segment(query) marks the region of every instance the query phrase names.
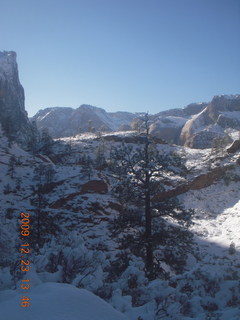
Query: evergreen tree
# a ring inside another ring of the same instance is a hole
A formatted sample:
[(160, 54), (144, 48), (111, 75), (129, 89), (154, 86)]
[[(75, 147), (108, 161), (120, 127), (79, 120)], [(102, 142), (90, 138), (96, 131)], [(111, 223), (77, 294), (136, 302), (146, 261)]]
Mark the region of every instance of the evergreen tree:
[(79, 161), (81, 165), (81, 172), (83, 177), (87, 177), (90, 182), (91, 177), (93, 173), (93, 161), (89, 155), (87, 157), (86, 154), (83, 154), (79, 160)]
[(47, 128), (44, 128), (41, 134), (41, 137), (40, 142), (42, 151), (47, 154), (48, 153), (50, 152), (50, 148), (52, 143), (52, 139)]
[(42, 187), (39, 184), (35, 189), (34, 195), (31, 199), (31, 204), (34, 208), (33, 212), (31, 215), (31, 232), (29, 237), (31, 242), (32, 247), (37, 251), (44, 246), (46, 242), (51, 240), (51, 238), (56, 236), (60, 231), (59, 222), (56, 216), (47, 209), (48, 204), (44, 195)]
[[(164, 190), (164, 184), (176, 174), (183, 174), (186, 170), (180, 157), (173, 153), (168, 154), (160, 152), (153, 138), (149, 133), (149, 127), (150, 127), (148, 115), (146, 114), (143, 120), (142, 131), (139, 137), (139, 142), (137, 146), (123, 144), (117, 148), (113, 149), (111, 153), (111, 169), (116, 182), (113, 188), (114, 193), (117, 194), (120, 201), (123, 207), (123, 211), (118, 220), (114, 222), (113, 230), (124, 231), (126, 244), (129, 243), (139, 251), (140, 247), (145, 247), (145, 264), (146, 272), (149, 277), (153, 277), (154, 261), (153, 252), (157, 234), (163, 230), (163, 216), (171, 216), (173, 220), (181, 221), (183, 225), (188, 225), (190, 220), (190, 213), (186, 214), (174, 201), (168, 201), (168, 204), (161, 202), (157, 195)], [(157, 223), (153, 224), (153, 220), (158, 218), (158, 223), (161, 219), (162, 224), (156, 229)], [(119, 223), (119, 228), (115, 226)]]
[(32, 187), (33, 193), (30, 203), (34, 208), (33, 213), (31, 216), (31, 229), (34, 230), (30, 235), (31, 240), (33, 248), (38, 251), (43, 246), (45, 242), (50, 240), (52, 236), (56, 236), (60, 230), (58, 223), (58, 217), (51, 212), (48, 208), (48, 203), (45, 195), (48, 190), (48, 185), (52, 180), (55, 173), (52, 166), (48, 166), (41, 164), (34, 169), (34, 175), (33, 179), (37, 183)]
[(14, 155), (11, 155), (11, 156), (9, 160), (8, 169), (8, 173), (11, 177), (12, 178), (13, 178), (15, 173), (16, 159)]
[(28, 146), (28, 147), (33, 154), (36, 154), (39, 146), (38, 143), (39, 145), (39, 133), (37, 127), (36, 121), (32, 121), (31, 134), (29, 137)]
[(107, 167), (106, 157), (105, 155), (106, 151), (106, 147), (103, 138), (100, 136), (99, 138), (100, 142), (98, 146), (96, 147), (95, 152), (95, 168), (100, 170), (100, 171), (106, 167)]
[(34, 168), (34, 173), (33, 180), (37, 181), (37, 185), (38, 183), (41, 187), (45, 182), (45, 169), (46, 169), (44, 165), (42, 163), (40, 164)]
[(52, 166), (53, 165), (50, 165), (46, 167), (45, 174), (45, 183), (48, 184), (52, 182), (53, 182), (54, 177), (56, 173), (56, 172)]

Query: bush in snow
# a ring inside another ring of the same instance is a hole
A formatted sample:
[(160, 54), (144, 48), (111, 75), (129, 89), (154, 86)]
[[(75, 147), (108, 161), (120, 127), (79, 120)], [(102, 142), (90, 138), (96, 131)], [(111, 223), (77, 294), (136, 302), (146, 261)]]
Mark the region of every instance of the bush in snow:
[(4, 222), (4, 219), (1, 219), (0, 222), (0, 253), (1, 251), (0, 258), (0, 265), (1, 267), (5, 267), (9, 265), (14, 259), (15, 255), (14, 254), (15, 250), (14, 245), (13, 230), (10, 230), (15, 228), (11, 224), (11, 228), (9, 228), (9, 224), (6, 224), (6, 222)]
[(1, 251), (0, 258), (0, 288), (7, 286), (9, 287), (17, 282), (21, 275), (20, 267), (20, 259), (17, 254), (19, 249), (18, 244), (18, 240), (16, 240), (17, 235), (14, 230), (16, 229), (14, 220), (8, 220), (8, 223), (6, 223), (6, 219), (0, 218), (0, 253)]
[(132, 260), (130, 262), (129, 260), (129, 265), (122, 274), (117, 282), (113, 284), (113, 287), (116, 291), (116, 289), (120, 289), (122, 293), (123, 296), (131, 296), (133, 305), (138, 306), (142, 305), (147, 302), (146, 301), (145, 296), (146, 286), (148, 282), (148, 280), (145, 275), (144, 264), (143, 260), (140, 258), (132, 256)]
[(8, 194), (12, 192), (11, 188), (9, 184), (5, 184), (7, 185), (4, 185), (3, 192), (4, 194)]
[(236, 252), (235, 243), (233, 242), (232, 241), (229, 247), (228, 253), (231, 255), (234, 255)]
[(62, 238), (64, 239), (55, 247), (53, 251), (49, 256), (49, 262), (46, 269), (51, 272), (56, 272), (61, 266), (62, 272), (62, 282), (71, 283), (77, 287), (85, 288), (90, 290), (95, 291), (103, 285), (103, 266), (107, 264), (104, 253), (100, 251), (90, 250), (86, 247), (82, 238), (77, 232), (73, 232), (69, 235)]

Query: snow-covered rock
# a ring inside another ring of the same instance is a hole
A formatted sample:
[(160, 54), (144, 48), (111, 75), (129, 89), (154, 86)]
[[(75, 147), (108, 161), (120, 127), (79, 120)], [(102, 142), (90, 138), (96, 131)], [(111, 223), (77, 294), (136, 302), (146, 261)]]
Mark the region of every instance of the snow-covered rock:
[(150, 128), (150, 134), (154, 136), (162, 139), (168, 142), (176, 143), (176, 145), (179, 141), (179, 137), (181, 132), (182, 127), (183, 127), (187, 120), (187, 118), (172, 116), (167, 116), (165, 117), (159, 117), (158, 120), (153, 123)]
[(180, 138), (181, 143), (186, 146), (193, 148), (208, 148), (212, 147), (212, 143), (215, 138), (221, 137), (223, 138), (227, 136), (226, 130), (232, 129), (234, 131), (239, 131), (240, 125), (240, 95), (230, 96), (223, 96), (215, 96), (211, 103), (202, 111), (187, 121), (182, 130)]
[(132, 119), (136, 116), (134, 113), (127, 112), (123, 112), (107, 113), (104, 109), (88, 105), (81, 105), (79, 108), (75, 109), (68, 107), (59, 107), (47, 108), (39, 111), (32, 119), (36, 122), (38, 129), (42, 129), (47, 128), (51, 136), (55, 138), (63, 137), (68, 136), (72, 136), (84, 132), (112, 131), (115, 131), (124, 126), (129, 126)]

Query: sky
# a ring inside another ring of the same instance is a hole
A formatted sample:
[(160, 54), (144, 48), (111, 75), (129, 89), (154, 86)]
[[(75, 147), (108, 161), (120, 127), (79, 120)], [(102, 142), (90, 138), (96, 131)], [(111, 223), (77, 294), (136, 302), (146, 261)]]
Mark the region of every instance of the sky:
[(61, 106), (77, 108), (83, 103), (103, 108), (108, 111), (123, 111), (155, 113), (172, 108), (183, 107), (192, 102), (206, 102), (211, 100), (213, 96), (221, 94), (240, 94), (240, 0), (40, 0), (0, 0), (0, 51), (16, 50), (20, 80), (25, 90), (25, 105), (30, 117), (45, 107)]

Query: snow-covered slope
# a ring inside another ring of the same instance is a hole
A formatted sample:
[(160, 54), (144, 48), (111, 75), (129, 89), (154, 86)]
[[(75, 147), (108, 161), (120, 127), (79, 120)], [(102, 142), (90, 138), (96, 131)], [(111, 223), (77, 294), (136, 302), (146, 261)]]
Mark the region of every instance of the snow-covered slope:
[[(37, 319), (39, 313), (47, 319), (66, 319), (66, 313), (69, 320), (78, 319), (79, 313), (89, 319), (99, 318), (105, 320), (124, 317), (90, 293), (65, 285), (48, 283), (49, 281), (60, 282), (65, 281), (75, 286), (79, 286), (99, 294), (130, 320), (137, 320), (139, 316), (144, 320), (161, 319), (190, 320), (188, 319), (205, 320), (209, 314), (222, 320), (238, 320), (240, 316), (239, 308), (240, 296), (238, 285), (240, 277), (239, 260), (240, 239), (238, 230), (240, 222), (239, 208), (240, 188), (240, 171), (237, 162), (240, 154), (212, 154), (210, 148), (205, 150), (159, 145), (166, 153), (172, 150), (178, 151), (187, 161), (188, 175), (185, 179), (173, 178), (174, 186), (194, 179), (200, 175), (218, 167), (231, 167), (208, 187), (199, 183), (198, 188), (181, 194), (179, 198), (186, 208), (195, 209), (194, 224), (191, 228), (195, 235), (197, 255), (190, 254), (185, 272), (181, 274), (172, 274), (168, 280), (160, 279), (149, 281), (145, 278), (141, 261), (132, 260), (126, 270), (111, 284), (106, 281), (110, 266), (109, 262), (113, 263), (119, 247), (109, 232), (108, 225), (111, 219), (119, 213), (118, 206), (109, 189), (110, 181), (104, 183), (104, 169), (94, 169), (90, 174), (90, 182), (84, 171), (84, 167), (79, 156), (84, 154), (93, 158), (102, 145), (105, 134), (99, 139), (95, 134), (85, 134), (55, 142), (54, 151), (56, 157), (32, 156), (14, 144), (10, 147), (6, 138), (1, 138), (0, 159), (1, 168), (0, 177), (1, 181), (0, 188), (2, 196), (1, 207), (3, 215), (1, 219), (1, 242), (7, 243), (4, 255), (8, 262), (3, 267), (0, 274), (1, 297), (0, 312), (8, 313), (11, 320), (18, 314), (18, 319)], [(27, 210), (33, 215), (36, 210), (35, 205), (32, 201), (36, 198), (36, 189), (38, 182), (37, 169), (43, 167), (41, 179), (46, 179), (49, 167), (55, 171), (52, 181), (43, 196), (46, 201), (44, 210), (57, 221), (61, 228), (59, 237), (51, 237), (38, 254), (34, 253), (31, 257), (33, 290), (28, 292), (31, 299), (31, 308), (27, 310), (19, 306), (19, 281), (16, 292), (13, 279), (18, 277), (10, 273), (9, 265), (13, 265), (18, 258), (15, 247), (19, 240), (17, 230), (19, 211)], [(121, 139), (131, 138), (133, 144), (133, 133), (114, 133), (117, 138), (113, 139), (113, 134), (106, 134), (105, 152)], [(124, 294), (124, 290), (128, 285), (132, 275), (137, 279), (132, 296)], [(134, 293), (140, 295), (142, 304), (136, 306)], [(83, 262), (78, 266), (79, 272), (71, 267), (78, 261)], [(13, 171), (10, 165), (12, 156), (16, 157)], [(57, 309), (53, 303), (46, 303), (51, 300), (56, 301)], [(45, 309), (39, 312), (44, 304)], [(61, 257), (68, 257), (64, 261)], [(114, 270), (110, 268), (112, 276)]]
[(21, 304), (22, 292), (10, 291), (12, 290), (0, 292), (0, 307), (2, 319), (7, 320), (78, 320), (127, 320), (128, 318), (113, 308), (103, 300), (86, 290), (77, 288), (69, 284), (51, 283), (44, 283), (36, 286), (28, 293), (30, 300), (30, 307), (22, 307)]
[(81, 105), (78, 109), (60, 107), (48, 108), (39, 111), (31, 120), (35, 121), (39, 130), (43, 129), (47, 127), (49, 132), (52, 137), (57, 138), (67, 136), (72, 136), (84, 132), (111, 131), (115, 131), (119, 128), (125, 125), (130, 125), (131, 120), (136, 116), (134, 113), (126, 112), (107, 113), (104, 109), (87, 105)]
[[(169, 215), (161, 217), (161, 211), (157, 209), (153, 227), (162, 232), (154, 233), (154, 260), (156, 271), (151, 279), (146, 271), (146, 244), (138, 235), (144, 227), (144, 212), (137, 202), (123, 203), (121, 189), (117, 195), (113, 192), (116, 186), (121, 188), (121, 182), (118, 186), (112, 169), (114, 156), (117, 147), (125, 146), (124, 154), (140, 161), (133, 168), (133, 172), (142, 166), (141, 153), (132, 154), (138, 150), (143, 153), (147, 137), (137, 131), (126, 132), (94, 133), (102, 125), (106, 126), (104, 130), (115, 130), (136, 115), (128, 113), (107, 113), (102, 109), (84, 105), (77, 109), (65, 108), (59, 112), (58, 108), (44, 110), (38, 113), (39, 119), (57, 131), (59, 123), (65, 134), (70, 136), (53, 141), (46, 135), (36, 135), (30, 151), (25, 151), (15, 142), (7, 138), (6, 132), (13, 122), (12, 114), (19, 102), (24, 112), (22, 89), (18, 87), (21, 100), (12, 99), (18, 90), (12, 90), (8, 95), (8, 100), (15, 103), (0, 105), (5, 113), (5, 132), (0, 128), (0, 192), (1, 196), (0, 215), (0, 316), (10, 320), (37, 319), (62, 320), (126, 319), (133, 320), (207, 320), (240, 320), (240, 263), (239, 259), (240, 245), (239, 229), (240, 221), (240, 159), (239, 140), (230, 148), (220, 146), (214, 148), (194, 149), (183, 146), (169, 145), (157, 138), (149, 149), (151, 154), (170, 156), (171, 174), (152, 158), (150, 170), (157, 167), (159, 174), (153, 182), (159, 191), (153, 201), (163, 208), (168, 199), (179, 199), (179, 207), (173, 208)], [(191, 106), (187, 110), (150, 117), (153, 122), (158, 120), (159, 130), (175, 129), (180, 131), (186, 120), (192, 118), (190, 127), (196, 135), (205, 132), (207, 142), (209, 137), (208, 131), (216, 133), (232, 129), (231, 135), (237, 137), (236, 129), (239, 111), (239, 97), (216, 97), (203, 111), (204, 104)], [(175, 209), (187, 216), (188, 209), (194, 209), (193, 223), (190, 227), (194, 241), (187, 241), (183, 234), (184, 228), (178, 224), (178, 229), (172, 229), (177, 223), (172, 214)], [(25, 225), (20, 217), (24, 212), (29, 214), (30, 233), (27, 237), (30, 252), (22, 251), (21, 225)], [(11, 88), (11, 59), (4, 52), (0, 82), (4, 88), (5, 76)], [(128, 230), (115, 233), (113, 229), (114, 224), (122, 223), (127, 214), (135, 212), (139, 222), (128, 222)], [(22, 296), (30, 298), (31, 307), (21, 307)], [(21, 288), (22, 280), (30, 280), (30, 289)], [(92, 131), (71, 136), (73, 127), (78, 131)], [(20, 126), (18, 131), (19, 135), (28, 133)], [(29, 261), (30, 270), (21, 270)], [(186, 169), (182, 168), (180, 159), (185, 161)], [(174, 241), (174, 245), (168, 242), (170, 237)], [(63, 127), (67, 121), (71, 127)], [(126, 236), (125, 244), (120, 240)], [(132, 242), (127, 237), (133, 235)], [(137, 245), (134, 249), (131, 242)], [(194, 112), (200, 112), (196, 117)]]

